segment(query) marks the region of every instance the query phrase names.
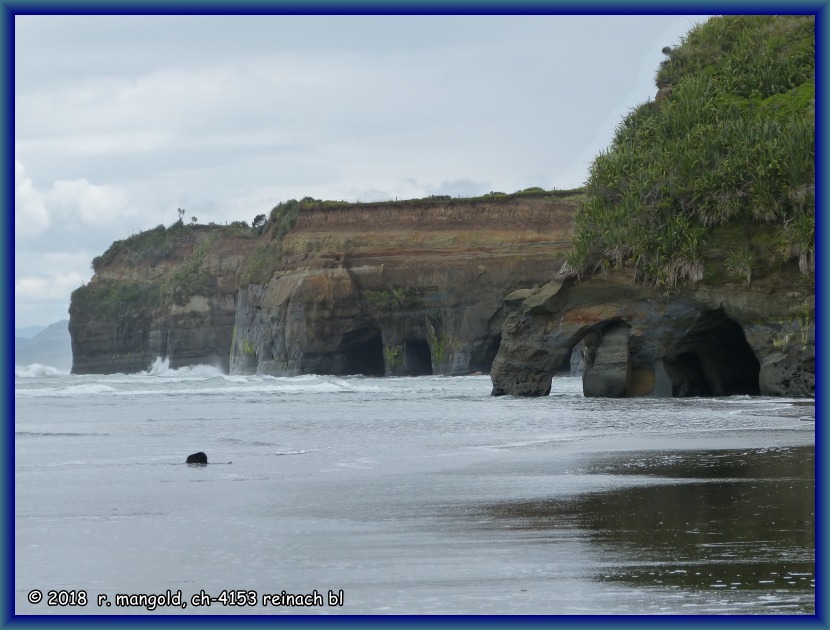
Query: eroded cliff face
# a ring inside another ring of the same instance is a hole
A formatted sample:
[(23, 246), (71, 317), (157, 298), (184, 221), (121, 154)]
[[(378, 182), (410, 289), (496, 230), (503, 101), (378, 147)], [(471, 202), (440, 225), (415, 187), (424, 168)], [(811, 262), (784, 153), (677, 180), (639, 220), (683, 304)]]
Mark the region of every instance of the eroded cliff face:
[(70, 332), (72, 339), (73, 363), (72, 372), (76, 374), (101, 373), (128, 373), (147, 370), (158, 356), (169, 358), (171, 368), (199, 364), (217, 365), (227, 371), (235, 312), (234, 299), (238, 284), (238, 276), (250, 250), (256, 245), (256, 239), (222, 235), (221, 229), (204, 226), (187, 226), (171, 251), (161, 258), (149, 255), (131, 256), (127, 252), (120, 254), (96, 272), (91, 281), (73, 294), (70, 306)]
[(577, 282), (572, 278), (561, 283), (553, 282), (540, 289), (516, 292), (505, 299), (508, 310), (500, 349), (491, 371), (494, 395), (541, 396), (551, 392), (552, 376), (568, 359), (575, 348), (584, 354), (583, 392), (587, 396), (625, 397), (644, 396), (677, 396), (766, 395), (804, 397), (815, 396), (815, 321), (814, 284), (793, 266), (747, 287), (742, 285), (700, 286), (667, 293), (635, 282), (622, 272), (602, 274)]
[(250, 285), (237, 292), (236, 321), (230, 361), (231, 372), (292, 375), (305, 373), (388, 375), (465, 374), (489, 371), (500, 341), (503, 318), (502, 297), (518, 287), (542, 283), (561, 267), (563, 251), (569, 244), (575, 202), (542, 195), (496, 202), (449, 201), (405, 207), (351, 207), (305, 211), (282, 241), (283, 268), (265, 285)]
[(499, 344), (503, 319), (502, 298), (516, 288), (541, 284), (562, 266), (562, 253), (569, 243), (576, 199), (546, 192), (479, 200), (434, 199), (415, 202), (329, 205), (301, 209), (291, 227), (278, 234), (274, 217), (263, 234), (231, 234), (217, 226), (182, 226), (114, 244), (89, 284), (74, 293), (70, 310), (74, 373), (136, 372), (148, 369), (157, 357), (168, 357), (171, 367), (208, 363), (239, 374), (295, 375), (304, 373), (390, 375), (459, 374), (489, 370)]

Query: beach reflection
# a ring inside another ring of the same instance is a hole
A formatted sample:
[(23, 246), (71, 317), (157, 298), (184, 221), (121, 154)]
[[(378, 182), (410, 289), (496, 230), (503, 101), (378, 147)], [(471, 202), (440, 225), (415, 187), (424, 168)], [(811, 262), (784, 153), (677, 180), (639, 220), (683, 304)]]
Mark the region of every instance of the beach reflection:
[(579, 473), (624, 476), (622, 488), (570, 497), (494, 503), (482, 507), (492, 526), (528, 534), (537, 542), (549, 535), (551, 542), (560, 540), (564, 531), (581, 532), (602, 559), (596, 580), (642, 587), (653, 586), (691, 591), (763, 591), (774, 603), (787, 594), (797, 596), (797, 612), (813, 613), (815, 582), (815, 451), (813, 446), (770, 449), (605, 453), (583, 462)]

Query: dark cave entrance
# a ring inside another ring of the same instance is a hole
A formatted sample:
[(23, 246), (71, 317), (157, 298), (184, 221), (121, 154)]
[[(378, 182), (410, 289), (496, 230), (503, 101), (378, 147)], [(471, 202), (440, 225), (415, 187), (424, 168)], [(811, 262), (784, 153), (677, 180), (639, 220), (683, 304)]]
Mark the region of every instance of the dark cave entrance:
[(739, 324), (727, 317), (722, 310), (703, 312), (686, 334), (672, 349), (672, 353), (664, 357), (663, 364), (671, 386), (671, 396), (676, 397), (748, 395), (760, 395), (759, 381), (760, 365), (751, 349)]
[(486, 339), (479, 345), (473, 348), (471, 355), (470, 364), (469, 368), (472, 373), (479, 372), (486, 374), (490, 373), (492, 365), (500, 347), (502, 335), (500, 333)]
[(431, 355), (429, 346), (427, 342), (422, 340), (407, 340), (405, 343), (405, 374), (408, 376), (420, 376), (433, 374)]
[(379, 331), (362, 331), (357, 333), (352, 333), (344, 337), (343, 343), (345, 359), (343, 369), (343, 375), (361, 374), (367, 376), (383, 376), (385, 372), (382, 337)]
[(707, 381), (700, 361), (697, 355), (692, 352), (685, 352), (673, 357), (664, 359), (664, 366), (671, 382), (672, 389), (671, 393), (672, 397), (712, 396), (711, 389)]
[(555, 374), (558, 376), (570, 376), (572, 368), (571, 359), (573, 351), (569, 351), (564, 359), (557, 369)]

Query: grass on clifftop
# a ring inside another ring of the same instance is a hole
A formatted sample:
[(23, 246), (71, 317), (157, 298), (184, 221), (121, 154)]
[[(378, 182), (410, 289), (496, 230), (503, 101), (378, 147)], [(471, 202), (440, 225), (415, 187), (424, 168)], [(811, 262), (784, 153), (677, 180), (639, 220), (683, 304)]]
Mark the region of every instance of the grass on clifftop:
[[(321, 200), (308, 196), (299, 200), (293, 199), (282, 202), (273, 208), (268, 216), (258, 214), (252, 226), (239, 220), (225, 226), (217, 225), (184, 224), (182, 218), (168, 227), (162, 225), (114, 242), (105, 252), (92, 260), (92, 268), (96, 273), (117, 261), (129, 265), (147, 264), (154, 266), (165, 260), (175, 260), (181, 266), (159, 286), (165, 295), (172, 295), (175, 303), (184, 304), (192, 295), (213, 293), (217, 280), (200, 269), (207, 249), (220, 236), (259, 239), (259, 246), (251, 250), (239, 274), (240, 286), (266, 283), (280, 266), (282, 259), (282, 240), (295, 226), (302, 211), (351, 208), (400, 207), (446, 204), (467, 204), (481, 202), (499, 202), (525, 198), (551, 197), (566, 200), (574, 204), (584, 198), (584, 189), (566, 190), (547, 190), (535, 187), (508, 194), (494, 191), (478, 197), (462, 198), (446, 196), (432, 196), (420, 199), (368, 202), (356, 202)], [(180, 259), (183, 248), (191, 248), (192, 252), (185, 260)], [(110, 302), (119, 303), (121, 296), (116, 296)]]
[(261, 231), (266, 235), (261, 245), (252, 251), (240, 273), (240, 285), (264, 284), (271, 279), (281, 263), (282, 253), (282, 241), (286, 234), (294, 228), (302, 212), (316, 210), (326, 211), (350, 208), (405, 208), (415, 206), (446, 204), (466, 204), (487, 201), (499, 202), (518, 198), (537, 197), (552, 197), (569, 200), (575, 203), (583, 198), (584, 189), (547, 191), (541, 188), (530, 188), (510, 194), (493, 191), (483, 196), (464, 198), (456, 198), (446, 195), (433, 196), (417, 199), (368, 202), (357, 202), (322, 200), (307, 196), (300, 200), (292, 199), (280, 203), (272, 209)]
[(474, 197), (454, 197), (450, 195), (433, 195), (412, 199), (401, 199), (377, 201), (340, 201), (316, 199), (312, 197), (304, 197), (299, 201), (292, 199), (281, 203), (271, 211), (269, 226), (276, 221), (286, 224), (292, 220), (296, 223), (297, 214), (305, 210), (337, 210), (347, 208), (406, 208), (412, 206), (425, 206), (455, 204), (470, 204), (491, 201), (509, 201), (514, 199), (546, 197), (553, 197), (558, 199), (579, 200), (585, 191), (584, 187), (565, 190), (547, 190), (537, 187), (533, 187), (511, 193), (506, 193), (492, 190), (487, 194)]
[[(576, 215), (574, 245), (567, 266), (578, 275), (602, 268), (632, 266), (636, 278), (666, 287), (703, 280), (707, 257), (707, 241), (715, 227), (731, 223), (765, 225), (774, 236), (767, 254), (783, 262), (796, 259), (803, 274), (813, 274), (815, 250), (815, 41), (813, 16), (730, 16), (713, 18), (693, 28), (662, 64), (657, 74), (658, 98), (634, 109), (618, 126), (611, 146), (597, 157), (590, 169), (586, 200)], [(730, 276), (751, 278), (752, 257), (738, 247), (729, 256)]]
[(115, 261), (119, 256), (123, 256), (123, 262), (132, 265), (143, 263), (156, 264), (170, 257), (176, 249), (186, 244), (195, 242), (194, 235), (196, 231), (209, 231), (213, 235), (220, 235), (254, 238), (257, 234), (245, 223), (240, 221), (224, 226), (212, 224), (208, 225), (186, 224), (181, 219), (168, 227), (161, 224), (151, 229), (132, 235), (128, 238), (116, 241), (102, 254), (92, 259), (92, 269), (97, 272)]

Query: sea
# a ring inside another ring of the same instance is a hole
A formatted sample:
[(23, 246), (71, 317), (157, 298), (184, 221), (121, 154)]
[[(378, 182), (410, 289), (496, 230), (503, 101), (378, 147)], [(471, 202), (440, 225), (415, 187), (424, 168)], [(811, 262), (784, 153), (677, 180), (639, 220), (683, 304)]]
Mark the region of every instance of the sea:
[[(491, 397), (489, 376), (381, 378), (319, 376), (280, 377), (227, 375), (212, 365), (173, 369), (161, 358), (145, 374), (73, 375), (42, 365), (17, 366), (14, 385), (14, 614), (19, 615), (546, 615), (812, 615), (816, 612), (815, 521), (815, 401), (764, 397), (657, 399), (585, 399), (579, 377), (554, 378), (551, 396), (536, 398)], [(206, 453), (208, 465), (184, 463), (195, 451)]]

